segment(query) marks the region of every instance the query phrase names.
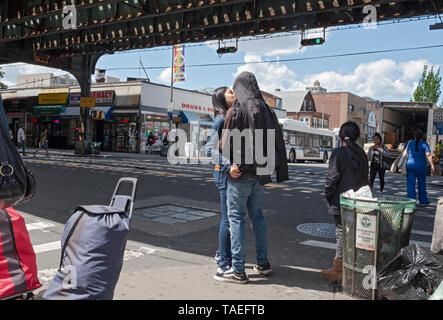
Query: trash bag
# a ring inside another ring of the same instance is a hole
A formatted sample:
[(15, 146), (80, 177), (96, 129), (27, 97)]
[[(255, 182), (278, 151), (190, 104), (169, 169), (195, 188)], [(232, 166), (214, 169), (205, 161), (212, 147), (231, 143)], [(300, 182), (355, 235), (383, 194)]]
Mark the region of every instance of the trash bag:
[(379, 290), (379, 297), (391, 300), (426, 300), (431, 296), (443, 280), (443, 265), (441, 261), (435, 257), (432, 251), (414, 244), (401, 249), (400, 253), (390, 262), (384, 267), (380, 271), (377, 277), (377, 287)]

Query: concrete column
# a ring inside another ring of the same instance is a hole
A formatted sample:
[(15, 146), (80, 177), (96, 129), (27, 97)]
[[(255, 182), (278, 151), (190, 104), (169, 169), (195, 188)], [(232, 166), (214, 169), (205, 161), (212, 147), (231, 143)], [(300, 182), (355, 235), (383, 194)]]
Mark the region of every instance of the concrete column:
[(435, 217), (434, 228), (432, 242), (431, 249), (432, 251), (437, 253), (443, 251), (443, 197), (442, 197), (438, 199), (437, 207)]

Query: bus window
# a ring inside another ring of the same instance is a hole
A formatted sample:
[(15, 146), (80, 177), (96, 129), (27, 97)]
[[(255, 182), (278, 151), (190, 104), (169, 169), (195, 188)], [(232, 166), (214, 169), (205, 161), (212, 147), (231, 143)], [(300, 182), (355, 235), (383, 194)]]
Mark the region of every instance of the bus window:
[(295, 136), (296, 136), (296, 145), (299, 146), (305, 146), (305, 144), (304, 133), (301, 133), (297, 132)]
[(311, 135), (311, 146), (316, 147), (320, 147), (320, 136), (318, 135)]
[(292, 146), (295, 146), (296, 145), (296, 141), (295, 134), (291, 134), (290, 133), (289, 138), (290, 143), (288, 143)]
[(332, 137), (325, 136), (321, 136), (321, 147), (326, 148), (332, 148)]
[(288, 133), (285, 129), (285, 131), (283, 131), (283, 135), (285, 144), (288, 144)]
[(311, 139), (311, 135), (312, 134), (304, 133), (304, 137), (305, 137), (304, 141), (304, 145), (307, 146), (311, 146), (310, 137)]

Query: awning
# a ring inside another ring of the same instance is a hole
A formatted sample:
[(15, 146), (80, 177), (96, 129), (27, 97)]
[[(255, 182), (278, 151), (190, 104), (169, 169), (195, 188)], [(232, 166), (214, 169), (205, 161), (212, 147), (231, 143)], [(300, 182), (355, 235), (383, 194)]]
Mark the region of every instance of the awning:
[(80, 117), (80, 107), (67, 107), (64, 111), (60, 113), (60, 117), (65, 118), (71, 118)]
[(138, 109), (133, 109), (129, 108), (127, 109), (114, 109), (112, 112), (112, 114), (133, 114), (138, 112), (140, 110)]
[(57, 116), (64, 112), (66, 108), (66, 105), (41, 105), (37, 106), (34, 106), (33, 109), (33, 114), (36, 115), (40, 115)]
[(182, 119), (183, 117), (183, 123), (196, 124), (200, 123), (201, 126), (212, 126), (213, 124), (212, 118), (211, 118), (209, 114), (200, 114), (200, 122), (199, 119), (199, 114), (195, 112), (183, 111), (180, 112)]

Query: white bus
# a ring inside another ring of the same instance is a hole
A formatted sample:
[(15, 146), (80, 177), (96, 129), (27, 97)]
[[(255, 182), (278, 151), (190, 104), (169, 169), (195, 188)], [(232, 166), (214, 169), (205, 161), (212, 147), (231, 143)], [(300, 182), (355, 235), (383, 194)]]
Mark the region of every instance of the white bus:
[(286, 151), (289, 162), (318, 161), (326, 163), (330, 157), (333, 149), (333, 141), (334, 135), (332, 131), (325, 129), (312, 128), (303, 123), (303, 122), (291, 119), (278, 119), (282, 128), (284, 140), (285, 140)]

